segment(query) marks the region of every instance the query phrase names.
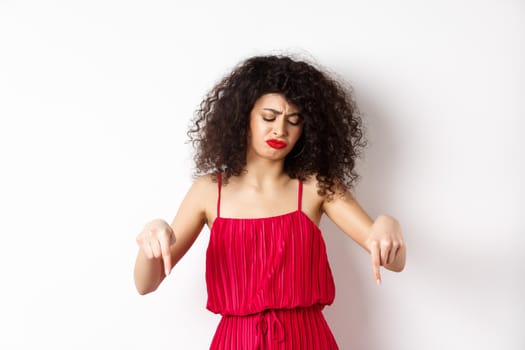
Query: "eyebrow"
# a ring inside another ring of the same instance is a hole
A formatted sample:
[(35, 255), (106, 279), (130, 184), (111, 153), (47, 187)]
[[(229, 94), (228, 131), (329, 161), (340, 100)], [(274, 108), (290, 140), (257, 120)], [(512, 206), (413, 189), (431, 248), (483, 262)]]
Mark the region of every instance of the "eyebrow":
[[(270, 108), (263, 108), (263, 110), (266, 110), (271, 112), (277, 115), (279, 115), (284, 114), (282, 113), (284, 112), (280, 111)], [(300, 112), (293, 112), (295, 113), (291, 113), (287, 115), (286, 116), (286, 117), (297, 116), (301, 117), (301, 116)]]

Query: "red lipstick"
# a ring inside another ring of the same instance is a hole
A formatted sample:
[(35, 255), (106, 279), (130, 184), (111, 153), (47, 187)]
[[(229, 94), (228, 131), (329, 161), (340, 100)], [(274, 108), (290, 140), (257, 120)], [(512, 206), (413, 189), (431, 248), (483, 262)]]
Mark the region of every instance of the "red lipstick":
[(269, 146), (275, 149), (281, 149), (287, 146), (286, 142), (274, 139), (270, 139), (265, 142), (269, 145)]

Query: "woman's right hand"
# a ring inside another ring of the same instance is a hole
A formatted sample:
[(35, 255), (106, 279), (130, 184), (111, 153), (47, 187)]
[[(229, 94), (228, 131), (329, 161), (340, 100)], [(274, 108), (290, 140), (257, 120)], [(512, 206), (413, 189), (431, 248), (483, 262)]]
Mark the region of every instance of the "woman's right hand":
[(173, 266), (171, 257), (170, 248), (176, 241), (175, 235), (170, 225), (162, 219), (156, 219), (147, 223), (141, 233), (136, 238), (137, 243), (148, 259), (157, 259), (162, 258), (164, 269), (166, 276), (169, 274)]

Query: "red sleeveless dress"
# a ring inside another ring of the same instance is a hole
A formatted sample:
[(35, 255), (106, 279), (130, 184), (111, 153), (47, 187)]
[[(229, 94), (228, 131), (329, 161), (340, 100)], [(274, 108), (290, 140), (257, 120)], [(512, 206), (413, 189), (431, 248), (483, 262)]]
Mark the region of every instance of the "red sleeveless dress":
[(301, 209), (302, 183), (298, 187), (298, 210), (286, 214), (262, 218), (226, 218), (220, 216), (220, 203), (221, 179), (219, 175), (218, 186), (217, 217), (212, 226), (206, 256), (207, 309), (223, 315), (212, 341), (210, 350), (253, 350), (258, 349), (285, 350), (320, 349), (324, 350), (339, 349), (322, 313), (323, 307), (332, 303), (335, 296), (335, 287), (320, 229)]

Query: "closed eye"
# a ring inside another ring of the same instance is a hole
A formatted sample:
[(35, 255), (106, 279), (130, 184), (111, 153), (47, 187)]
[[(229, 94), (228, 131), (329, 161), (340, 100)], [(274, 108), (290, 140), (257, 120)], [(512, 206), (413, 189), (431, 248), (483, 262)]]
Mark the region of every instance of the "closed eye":
[(301, 124), (303, 120), (300, 116), (296, 115), (292, 116), (290, 116), (287, 120), (289, 124), (296, 126), (300, 125)]
[(275, 119), (277, 118), (273, 117), (262, 116), (262, 117), (264, 121), (267, 121), (272, 122), (270, 121), (275, 121)]
[[(290, 125), (297, 126), (303, 123), (303, 118), (299, 115), (294, 115), (296, 114), (287, 117), (287, 121)], [(268, 122), (272, 122), (276, 120), (276, 116), (266, 115), (261, 115), (261, 116), (263, 120)]]

